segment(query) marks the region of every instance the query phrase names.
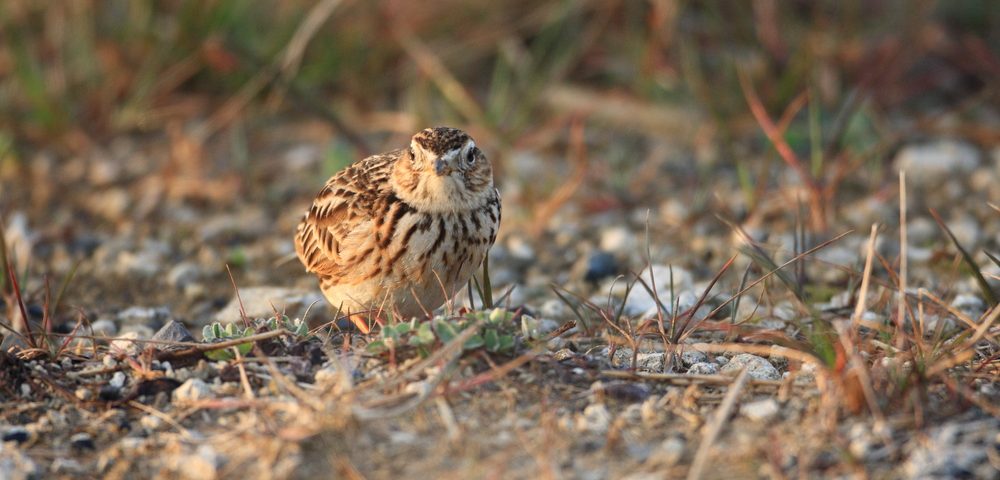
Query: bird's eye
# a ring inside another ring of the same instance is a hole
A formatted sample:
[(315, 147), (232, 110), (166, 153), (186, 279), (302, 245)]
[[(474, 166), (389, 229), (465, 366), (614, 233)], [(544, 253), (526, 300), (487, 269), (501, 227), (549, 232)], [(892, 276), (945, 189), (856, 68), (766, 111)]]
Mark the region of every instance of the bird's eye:
[(475, 162), (475, 149), (471, 149), (467, 152), (466, 159), (466, 160), (469, 165), (473, 165)]

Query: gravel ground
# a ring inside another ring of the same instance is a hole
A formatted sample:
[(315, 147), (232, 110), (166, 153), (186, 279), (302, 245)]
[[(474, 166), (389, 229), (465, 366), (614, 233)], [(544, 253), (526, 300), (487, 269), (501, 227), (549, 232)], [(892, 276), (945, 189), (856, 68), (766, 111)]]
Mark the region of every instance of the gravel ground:
[[(38, 151), (23, 171), (3, 173), (6, 242), (22, 281), (28, 316), (42, 322), (46, 271), (53, 289), (76, 268), (54, 319), (54, 332), (66, 334), (81, 324), (58, 356), (28, 351), (20, 337), (5, 331), (0, 359), (0, 477), (314, 478), (318, 476), (361, 477), (660, 478), (682, 476), (699, 467), (705, 478), (764, 477), (998, 478), (1000, 438), (997, 344), (987, 339), (945, 375), (954, 382), (893, 387), (894, 372), (914, 368), (913, 359), (862, 350), (881, 400), (873, 414), (841, 362), (828, 367), (770, 348), (775, 345), (801, 350), (816, 326), (851, 318), (873, 222), (882, 225), (875, 250), (892, 266), (899, 255), (897, 169), (907, 171), (908, 287), (933, 292), (952, 312), (926, 304), (925, 331), (962, 328), (961, 315), (977, 323), (990, 306), (929, 213), (933, 206), (986, 274), (1000, 275), (982, 251), (1000, 252), (1000, 199), (1000, 150), (949, 137), (904, 144), (887, 158), (883, 168), (853, 171), (829, 208), (828, 233), (797, 238), (803, 190), (793, 178), (748, 213), (735, 172), (717, 168), (718, 157), (649, 137), (631, 142), (643, 160), (617, 172), (612, 161), (594, 162), (570, 199), (545, 215), (547, 193), (566, 181), (560, 147), (496, 153), (505, 213), (500, 239), (489, 257), (494, 293), (510, 312), (491, 328), (516, 340), (510, 348), (468, 348), (438, 339), (423, 352), (408, 346), (384, 353), (365, 346), (375, 338), (340, 329), (315, 285), (293, 256), (292, 233), (301, 213), (328, 173), (321, 146), (335, 137), (315, 121), (290, 119), (248, 145), (249, 161), (229, 162), (228, 140), (198, 148), (183, 129), (166, 136), (123, 137), (78, 158)], [(767, 272), (742, 253), (702, 302), (714, 276), (752, 237), (778, 264), (843, 232), (850, 232), (788, 270), (815, 302), (804, 305), (775, 277), (754, 288), (736, 306), (725, 303), (739, 289), (744, 270), (750, 282)], [(203, 328), (214, 323), (244, 325), (233, 283), (238, 285), (251, 334), (275, 333), (274, 310), (314, 327), (313, 333), (265, 337), (238, 359), (207, 358)], [(878, 266), (863, 329), (890, 324), (895, 292), (886, 270)], [(698, 325), (666, 351), (654, 321), (663, 313), (667, 330), (691, 317)], [(586, 139), (591, 158), (620, 157), (612, 139), (596, 132)], [(464, 291), (442, 317), (462, 315), (471, 300)], [(626, 319), (612, 329), (596, 309)], [(11, 319), (19, 315), (10, 297), (3, 301)]]

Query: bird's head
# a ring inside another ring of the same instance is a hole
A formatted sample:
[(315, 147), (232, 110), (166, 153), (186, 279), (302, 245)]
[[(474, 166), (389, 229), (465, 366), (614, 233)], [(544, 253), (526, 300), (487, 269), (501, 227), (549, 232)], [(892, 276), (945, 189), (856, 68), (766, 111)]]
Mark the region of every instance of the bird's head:
[(481, 206), (493, 195), (493, 177), (490, 163), (471, 137), (462, 130), (445, 127), (436, 127), (422, 130), (413, 136), (409, 148), (404, 151), (393, 172), (393, 181), (396, 192), (403, 200), (425, 211), (453, 211), (464, 210)]

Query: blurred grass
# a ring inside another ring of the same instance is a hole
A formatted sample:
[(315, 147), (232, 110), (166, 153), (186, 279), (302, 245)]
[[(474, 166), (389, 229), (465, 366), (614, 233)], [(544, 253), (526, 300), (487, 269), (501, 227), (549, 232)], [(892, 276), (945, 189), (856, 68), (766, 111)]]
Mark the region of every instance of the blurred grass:
[[(711, 0), (687, 2), (559, 1), (466, 2), (340, 1), (310, 39), (294, 68), (282, 63), (283, 54), (312, 11), (315, 1), (171, 0), (105, 0), (55, 1), (9, 0), (0, 4), (0, 137), (14, 154), (45, 148), (75, 153), (120, 134), (162, 131), (168, 123), (208, 118), (234, 98), (238, 115), (251, 118), (308, 111), (330, 121), (349, 136), (387, 128), (369, 119), (372, 114), (398, 112), (396, 134), (430, 122), (463, 125), (500, 147), (565, 126), (571, 117), (583, 116), (603, 128), (690, 143), (693, 129), (707, 129), (707, 141), (719, 149), (714, 162), (733, 166), (751, 209), (776, 162), (754, 161), (734, 144), (755, 145), (765, 157), (774, 155), (752, 117), (736, 76), (737, 68), (744, 70), (766, 109), (774, 116), (805, 92), (808, 104), (788, 120), (785, 137), (820, 185), (831, 180), (825, 170), (870, 151), (874, 145), (898, 140), (872, 132), (891, 111), (934, 118), (958, 108), (959, 100), (979, 95), (995, 98), (994, 81), (1000, 66), (1000, 10), (988, 1), (834, 1), (800, 2)], [(229, 128), (224, 115), (212, 127)], [(351, 140), (357, 150), (368, 150), (362, 141)], [(246, 88), (259, 80), (262, 88)]]

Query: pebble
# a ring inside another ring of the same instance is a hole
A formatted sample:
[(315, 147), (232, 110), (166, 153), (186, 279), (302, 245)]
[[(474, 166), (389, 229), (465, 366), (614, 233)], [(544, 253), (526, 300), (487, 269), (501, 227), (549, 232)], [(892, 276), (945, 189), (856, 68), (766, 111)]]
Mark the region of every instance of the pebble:
[(2, 444), (0, 444), (0, 478), (12, 480), (25, 480), (42, 478), (40, 468), (29, 456), (19, 449), (7, 448), (2, 448)]
[(628, 227), (617, 225), (605, 229), (601, 232), (600, 241), (600, 249), (607, 252), (612, 252), (627, 255), (634, 253), (638, 247), (638, 243), (635, 235)]
[(297, 290), (288, 288), (263, 286), (264, 287), (248, 287), (239, 289), (240, 294), (239, 298), (234, 295), (230, 302), (215, 315), (215, 320), (224, 323), (231, 323), (241, 320), (240, 307), (240, 297), (247, 316), (252, 319), (257, 318), (269, 318), (274, 316), (274, 311), (283, 312), (291, 318), (302, 318), (309, 306), (315, 304), (310, 316), (317, 311), (317, 308), (326, 305), (324, 298), (317, 292)]
[(542, 304), (539, 308), (539, 313), (542, 317), (555, 319), (558, 320), (563, 320), (568, 318), (573, 315), (564, 302), (557, 299), (548, 299), (542, 303)]
[(576, 425), (578, 431), (596, 433), (603, 433), (607, 431), (610, 425), (612, 418), (610, 413), (605, 405), (601, 403), (595, 403), (587, 406), (581, 414), (577, 416)]
[(690, 366), (687, 371), (688, 374), (697, 375), (715, 375), (719, 373), (720, 368), (718, 364), (710, 362), (703, 362), (701, 363), (696, 363)]
[(118, 331), (117, 325), (113, 320), (106, 318), (101, 318), (91, 324), (92, 331), (94, 336), (114, 337)]
[(93, 450), (97, 448), (90, 434), (83, 432), (75, 434), (70, 437), (70, 445), (74, 448), (80, 450)]
[(84, 477), (85, 469), (83, 465), (75, 459), (58, 457), (52, 461), (50, 469), (53, 473), (61, 474), (77, 478)]
[(200, 444), (195, 453), (183, 457), (179, 463), (179, 472), (182, 478), (197, 479), (211, 479), (218, 478), (219, 469), (224, 465), (225, 461), (224, 457), (217, 452), (210, 444)]
[(74, 392), (75, 397), (83, 401), (90, 401), (93, 397), (93, 393), (90, 389), (83, 387), (78, 387)]
[[(172, 342), (196, 342), (193, 336), (183, 324), (175, 320), (171, 319), (152, 336), (152, 340)], [(165, 350), (182, 349), (187, 347), (176, 345), (154, 344), (154, 348), (161, 350)]]
[(681, 361), (683, 366), (689, 367), (695, 364), (708, 362), (708, 356), (703, 352), (695, 350), (686, 350), (680, 355)]
[(925, 440), (913, 443), (915, 447), (904, 464), (903, 471), (908, 478), (921, 479), (948, 478), (997, 478), (997, 471), (992, 459), (1000, 458), (1000, 420), (993, 418), (972, 414), (963, 421), (949, 421), (941, 425), (929, 429)]
[(0, 438), (4, 442), (15, 442), (19, 444), (29, 441), (30, 435), (27, 429), (22, 426), (14, 426), (4, 431)]
[(781, 376), (777, 369), (769, 362), (763, 358), (755, 355), (743, 353), (735, 356), (726, 363), (720, 370), (721, 374), (736, 376), (745, 368), (748, 370), (748, 374), (751, 378), (761, 380), (779, 380)]
[(756, 422), (766, 422), (772, 419), (778, 415), (780, 411), (780, 407), (777, 401), (772, 397), (743, 404), (740, 408), (740, 414), (749, 419)]
[(179, 289), (183, 289), (200, 279), (202, 275), (201, 269), (195, 264), (191, 262), (181, 262), (173, 267), (168, 271), (166, 279), (168, 284), (173, 287)]
[(610, 276), (617, 274), (619, 270), (618, 262), (614, 255), (605, 251), (600, 250), (596, 250), (588, 256), (584, 276), (584, 280), (590, 282), (596, 282)]
[(115, 355), (120, 354), (131, 356), (137, 355), (141, 348), (141, 342), (132, 341), (140, 338), (139, 333), (134, 331), (125, 333), (119, 336), (119, 340), (112, 341), (109, 347), (109, 352)]
[(657, 466), (667, 467), (677, 464), (683, 457), (686, 447), (685, 441), (681, 438), (671, 436), (658, 445), (650, 456), (648, 461)]
[(984, 301), (977, 296), (969, 294), (958, 294), (951, 303), (951, 306), (960, 311), (967, 316), (974, 320), (976, 320), (980, 318), (986, 310), (986, 305)]
[(213, 395), (211, 387), (199, 378), (190, 378), (172, 392), (172, 398), (174, 402), (182, 403), (211, 398)]
[(108, 384), (112, 387), (119, 389), (123, 388), (127, 379), (125, 374), (120, 371), (114, 373)]
[(960, 177), (973, 171), (980, 163), (980, 151), (970, 144), (953, 140), (940, 140), (932, 142), (908, 145), (900, 150), (895, 159), (896, 167), (900, 170), (905, 170), (907, 181), (916, 186), (933, 186), (939, 184), (942, 179)]
[(132, 306), (118, 313), (117, 318), (120, 323), (124, 325), (140, 325), (148, 327), (152, 329), (158, 329), (171, 318), (171, 311), (166, 307), (146, 307)]

